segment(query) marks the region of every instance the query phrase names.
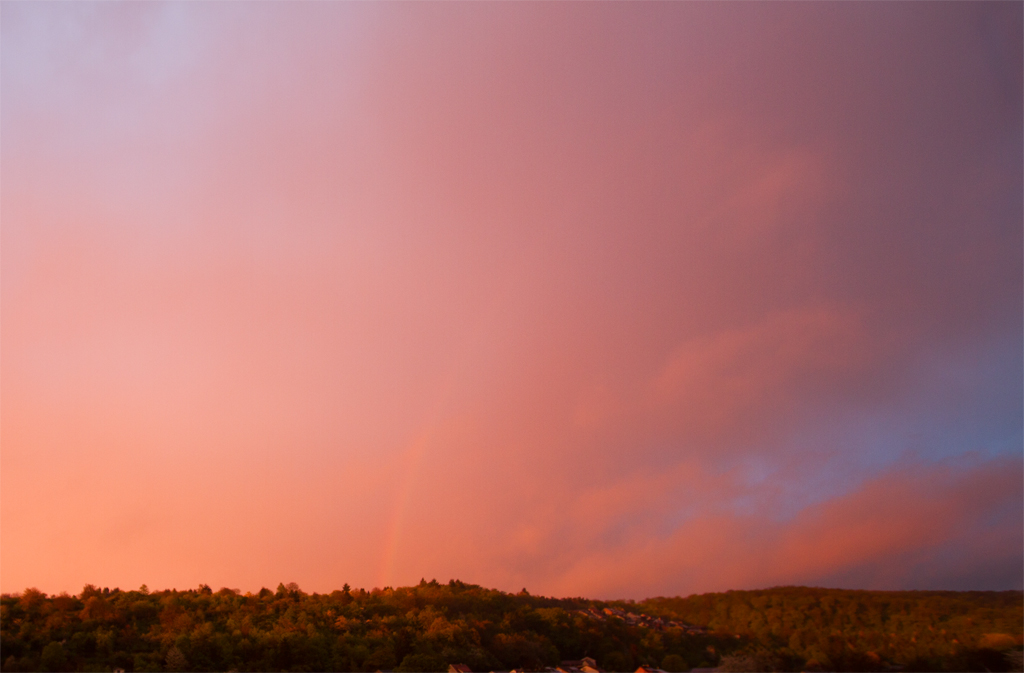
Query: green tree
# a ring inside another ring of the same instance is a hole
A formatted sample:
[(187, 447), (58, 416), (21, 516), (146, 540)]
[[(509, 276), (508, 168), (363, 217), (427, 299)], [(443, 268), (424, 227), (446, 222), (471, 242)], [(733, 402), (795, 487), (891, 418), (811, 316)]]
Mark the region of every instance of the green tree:
[(442, 672), (447, 671), (447, 664), (439, 656), (431, 654), (423, 654), (413, 653), (405, 656), (400, 664), (395, 670), (400, 673), (423, 673)]
[(613, 651), (605, 657), (604, 667), (609, 671), (620, 673), (633, 670), (632, 662), (629, 659), (623, 652)]
[(65, 670), (66, 662), (65, 652), (61, 643), (55, 641), (51, 641), (42, 649), (41, 664), (44, 671), (60, 671)]

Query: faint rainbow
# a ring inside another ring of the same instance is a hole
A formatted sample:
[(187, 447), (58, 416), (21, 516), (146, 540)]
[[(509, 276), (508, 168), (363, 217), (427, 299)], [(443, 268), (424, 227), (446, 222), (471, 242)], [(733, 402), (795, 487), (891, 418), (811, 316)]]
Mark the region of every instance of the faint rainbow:
[(418, 471), (421, 460), (431, 435), (431, 428), (429, 424), (405, 451), (405, 465), (397, 493), (386, 540), (380, 575), (380, 587), (391, 586), (393, 581), (394, 566), (398, 548), (403, 529), (405, 515), (415, 475)]
[[(386, 538), (380, 573), (380, 587), (392, 586), (394, 580), (394, 568), (402, 535), (411, 492), (426, 449), (433, 437), (434, 429), (443, 409), (447, 406), (458, 378), (457, 371), (449, 371), (446, 381), (438, 389), (431, 412), (427, 414), (427, 421), (418, 435), (405, 451), (405, 467), (396, 496), (396, 500)], [(481, 328), (478, 324), (464, 344), (464, 349), (474, 341), (479, 340)]]

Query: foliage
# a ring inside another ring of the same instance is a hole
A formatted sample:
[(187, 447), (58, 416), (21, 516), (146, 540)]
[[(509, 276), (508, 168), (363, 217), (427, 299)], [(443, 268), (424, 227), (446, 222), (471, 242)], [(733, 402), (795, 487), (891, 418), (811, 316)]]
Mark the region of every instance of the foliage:
[(803, 666), (823, 670), (884, 670), (893, 663), (915, 670), (1008, 670), (1006, 651), (1021, 647), (1024, 616), (1024, 594), (1019, 591), (987, 592), (916, 591), (894, 592), (841, 590), (798, 587), (782, 587), (757, 591), (735, 591), (678, 598), (653, 598), (637, 604), (637, 608), (654, 615), (705, 625), (717, 632), (738, 634), (760, 644), (762, 649), (743, 660), (729, 661), (731, 667), (749, 666), (752, 657), (761, 671)]
[(911, 670), (1007, 670), (1014, 667), (1021, 640), (1022, 592), (982, 593), (922, 592), (852, 592), (799, 588), (654, 599), (640, 603), (549, 598), (500, 592), (452, 580), (446, 584), (422, 581), (415, 587), (366, 590), (345, 588), (330, 594), (304, 593), (294, 583), (243, 595), (228, 588), (215, 592), (205, 585), (189, 591), (126, 591), (86, 586), (79, 596), (48, 596), (34, 589), (0, 598), (0, 645), (3, 671), (72, 670), (180, 671), (184, 670), (369, 671), (438, 671), (453, 663), (466, 663), (472, 670), (545, 669), (566, 659), (595, 658), (604, 669), (632, 671), (641, 664), (677, 671), (721, 664), (732, 670), (797, 670), (806, 669), (880, 670), (897, 663)]

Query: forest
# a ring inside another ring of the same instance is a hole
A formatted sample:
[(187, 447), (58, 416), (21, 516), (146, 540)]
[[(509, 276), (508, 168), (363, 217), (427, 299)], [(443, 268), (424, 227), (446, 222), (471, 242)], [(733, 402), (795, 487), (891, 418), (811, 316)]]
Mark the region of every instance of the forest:
[(79, 595), (49, 595), (33, 589), (0, 597), (0, 665), (3, 671), (444, 671), (452, 664), (464, 664), (474, 671), (553, 670), (563, 662), (589, 656), (605, 671), (634, 671), (642, 664), (674, 673), (695, 668), (717, 668), (723, 671), (996, 671), (1021, 670), (1024, 592), (890, 592), (788, 587), (645, 600), (641, 602), (540, 597), (524, 591), (513, 594), (452, 580), (447, 583), (421, 581), (417, 586), (368, 590), (345, 587), (329, 594), (305, 593), (294, 583), (252, 593), (203, 585), (191, 590), (124, 590), (86, 586)]

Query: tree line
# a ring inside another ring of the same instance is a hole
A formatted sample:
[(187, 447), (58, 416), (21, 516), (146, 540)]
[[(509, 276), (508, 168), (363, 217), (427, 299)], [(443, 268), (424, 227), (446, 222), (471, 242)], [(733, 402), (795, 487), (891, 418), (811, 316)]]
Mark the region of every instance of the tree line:
[(877, 670), (894, 665), (921, 671), (1016, 670), (1024, 626), (1024, 594), (1020, 591), (987, 592), (842, 590), (799, 587), (781, 587), (757, 591), (734, 591), (677, 598), (653, 598), (638, 604), (648, 613), (706, 625), (714, 631), (739, 634), (758, 644), (753, 653), (763, 661), (762, 670), (790, 668), (829, 670)]
[(186, 591), (119, 590), (87, 585), (79, 595), (48, 595), (33, 589), (0, 597), (0, 665), (3, 671), (397, 671), (443, 671), (457, 662), (479, 671), (520, 669), (542, 671), (569, 659), (594, 658), (605, 671), (631, 671), (644, 664), (673, 672), (715, 667), (725, 670), (1012, 670), (1019, 659), (1024, 602), (1023, 592), (864, 592), (791, 587), (631, 602), (533, 596), (524, 590), (516, 595), (453, 580), (445, 584), (427, 580), (411, 587), (367, 590), (345, 587), (329, 594), (305, 593), (293, 584), (246, 594), (226, 588), (215, 591), (205, 585)]

